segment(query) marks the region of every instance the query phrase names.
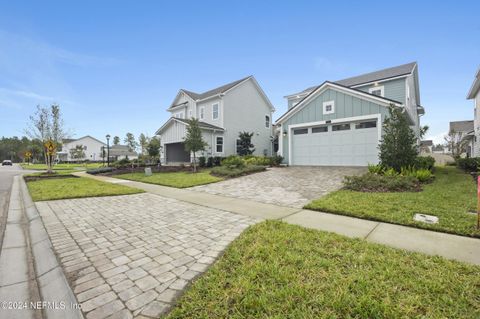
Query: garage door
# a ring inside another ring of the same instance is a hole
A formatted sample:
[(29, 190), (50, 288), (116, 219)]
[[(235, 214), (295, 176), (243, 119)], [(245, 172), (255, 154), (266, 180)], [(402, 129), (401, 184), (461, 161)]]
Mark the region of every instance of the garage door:
[(190, 153), (185, 150), (185, 144), (183, 143), (173, 143), (169, 144), (165, 144), (166, 159), (167, 163), (181, 163), (190, 162)]
[(292, 129), (292, 165), (359, 166), (365, 166), (369, 164), (378, 163), (378, 134), (377, 119), (372, 119), (359, 122), (339, 123), (301, 128)]

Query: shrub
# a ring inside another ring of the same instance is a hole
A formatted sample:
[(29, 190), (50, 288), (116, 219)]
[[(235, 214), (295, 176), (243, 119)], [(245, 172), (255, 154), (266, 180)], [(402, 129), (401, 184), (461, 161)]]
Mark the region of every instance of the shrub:
[(212, 157), (208, 157), (206, 165), (208, 167), (212, 167), (213, 165), (213, 159)]
[(267, 166), (271, 166), (272, 164), (272, 160), (270, 157), (258, 156), (252, 156), (254, 157), (250, 157), (247, 159), (245, 161), (247, 165), (254, 165)]
[(214, 157), (213, 158), (213, 165), (215, 166), (219, 166), (221, 165), (222, 157), (216, 156)]
[(113, 170), (113, 168), (111, 167), (99, 167), (101, 168), (92, 169), (85, 171), (89, 174), (93, 175), (105, 173), (112, 172)]
[(458, 158), (456, 161), (457, 167), (458, 167), (466, 172), (476, 172), (478, 169), (479, 158)]
[(435, 159), (431, 156), (418, 156), (416, 159), (415, 163), (415, 167), (418, 169), (427, 169), (431, 171), (432, 171), (435, 163)]
[(428, 182), (434, 177), (432, 173), (429, 169), (420, 169), (416, 171), (415, 171), (414, 175), (419, 181), (423, 183)]
[(389, 168), (384, 171), (383, 175), (387, 177), (394, 177), (399, 175), (399, 173), (393, 168)]
[(199, 160), (199, 166), (201, 167), (205, 167), (206, 165), (206, 157), (202, 156), (198, 158)]
[(412, 176), (400, 176), (402, 175), (389, 176), (381, 175), (377, 174), (367, 173), (360, 176), (346, 176), (344, 179), (344, 188), (351, 190), (365, 192), (392, 192), (415, 191), (419, 191), (420, 187), (417, 179)]
[(368, 169), (369, 173), (376, 174), (382, 174), (384, 172), (384, 168), (380, 165), (370, 164), (368, 164)]
[(256, 172), (265, 171), (267, 167), (263, 166), (249, 165), (241, 168), (230, 168), (226, 166), (223, 166), (215, 167), (211, 170), (211, 174), (217, 176), (224, 177), (228, 177), (230, 178), (245, 175), (251, 174)]
[(279, 166), (283, 161), (283, 157), (279, 155), (274, 155), (271, 160), (271, 165), (274, 166)]
[(231, 155), (221, 161), (221, 166), (223, 166), (231, 168), (240, 168), (244, 167), (247, 161), (240, 157), (241, 156)]
[(400, 173), (400, 175), (405, 176), (415, 176), (416, 174), (416, 168), (412, 166), (407, 166), (409, 167), (402, 167)]

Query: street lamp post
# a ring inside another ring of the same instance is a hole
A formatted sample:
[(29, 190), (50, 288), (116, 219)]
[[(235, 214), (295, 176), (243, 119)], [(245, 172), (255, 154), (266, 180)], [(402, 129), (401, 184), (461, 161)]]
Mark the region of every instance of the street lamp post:
[(110, 135), (108, 134), (106, 135), (107, 143), (107, 167), (109, 167), (109, 159), (110, 161), (109, 152), (109, 143)]

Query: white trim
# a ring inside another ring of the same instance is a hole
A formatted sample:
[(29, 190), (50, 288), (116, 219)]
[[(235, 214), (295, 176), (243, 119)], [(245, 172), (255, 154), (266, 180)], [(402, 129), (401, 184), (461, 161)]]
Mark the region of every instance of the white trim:
[(289, 125), (287, 130), (288, 140), (288, 165), (294, 165), (292, 162), (292, 145), (291, 141), (293, 133), (293, 129), (297, 128), (315, 126), (329, 124), (341, 123), (346, 122), (352, 122), (373, 119), (377, 119), (377, 126), (378, 144), (380, 144), (381, 138), (382, 123), (381, 122), (381, 113), (376, 113), (378, 114), (373, 114), (346, 118), (332, 119), (328, 124), (326, 120), (296, 124)]
[[(215, 149), (214, 147), (214, 153), (217, 154), (224, 154), (225, 150), (225, 139), (223, 135), (213, 135), (215, 136), (214, 139), (215, 144), (214, 145)], [(222, 138), (222, 152), (218, 152), (217, 149), (217, 138), (220, 137)]]
[(353, 88), (356, 88), (365, 86), (377, 83), (381, 83), (390, 81), (407, 77), (411, 75), (414, 71), (416, 66), (416, 63), (415, 66), (412, 70), (412, 72), (405, 74), (388, 78), (383, 79), (359, 84), (351, 86), (349, 87)]
[[(335, 101), (333, 100), (329, 100), (331, 101), (327, 101), (323, 102), (323, 114), (334, 114), (335, 112)], [(331, 106), (331, 110), (329, 111), (326, 110), (326, 107), (330, 105)]]
[(205, 107), (203, 106), (200, 107), (199, 118), (200, 120), (204, 120), (205, 118)]
[(368, 90), (370, 94), (374, 94), (371, 92), (375, 91), (380, 90), (380, 95), (378, 96), (384, 97), (385, 93), (384, 95), (384, 86), (374, 86), (368, 89)]
[(376, 96), (356, 90), (334, 84), (336, 83), (326, 82), (325, 83), (313, 91), (311, 94), (289, 110), (278, 119), (277, 120), (276, 124), (280, 124), (288, 119), (302, 109), (307, 103), (313, 99), (318, 95), (324, 92), (327, 88), (332, 88), (338, 91), (345, 92), (350, 95), (359, 98), (370, 101), (372, 101), (377, 104), (387, 107), (391, 104), (398, 106), (403, 106), (403, 104), (396, 103), (385, 98)]
[(281, 156), (283, 157), (283, 131), (281, 128), (279, 136), (279, 146), (278, 151), (277, 153)]
[[(216, 102), (211, 105), (212, 107), (212, 120), (219, 120), (220, 116), (220, 103), (218, 102)], [(214, 114), (214, 106), (217, 105), (217, 116), (215, 119)]]
[(264, 126), (266, 129), (270, 129), (272, 125), (272, 121), (271, 116), (270, 114), (265, 114), (265, 116), (266, 118), (268, 115), (269, 121), (269, 125), (267, 126), (265, 125), (266, 123), (266, 119), (265, 117), (264, 119)]

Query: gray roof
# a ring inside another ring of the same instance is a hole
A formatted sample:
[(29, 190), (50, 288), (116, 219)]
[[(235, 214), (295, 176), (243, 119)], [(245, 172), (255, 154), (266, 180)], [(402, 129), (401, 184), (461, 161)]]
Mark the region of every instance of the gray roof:
[[(222, 128), (205, 122), (199, 121), (199, 127), (202, 128), (210, 129), (221, 130), (225, 130)], [(175, 120), (177, 120), (183, 123), (188, 124), (188, 120), (179, 118), (175, 118)]]
[(474, 122), (473, 120), (469, 120), (467, 121), (458, 121), (450, 122), (450, 131), (459, 132), (469, 132), (474, 130)]
[(424, 140), (420, 142), (420, 146), (431, 146), (433, 145), (433, 141), (431, 140)]
[(201, 93), (197, 93), (183, 89), (181, 90), (184, 92), (188, 95), (193, 99), (195, 100), (199, 100), (213, 96), (223, 93), (240, 83), (251, 77), (252, 76), (248, 76), (239, 80), (226, 84), (211, 90)]
[[(404, 75), (409, 74), (415, 69), (416, 62), (413, 62), (405, 64), (372, 72), (353, 77), (335, 81), (333, 82), (347, 87), (355, 86), (361, 84), (368, 83), (378, 81)], [(318, 86), (312, 86), (296, 94), (300, 95), (311, 91)], [(294, 93), (290, 95), (295, 95)]]

